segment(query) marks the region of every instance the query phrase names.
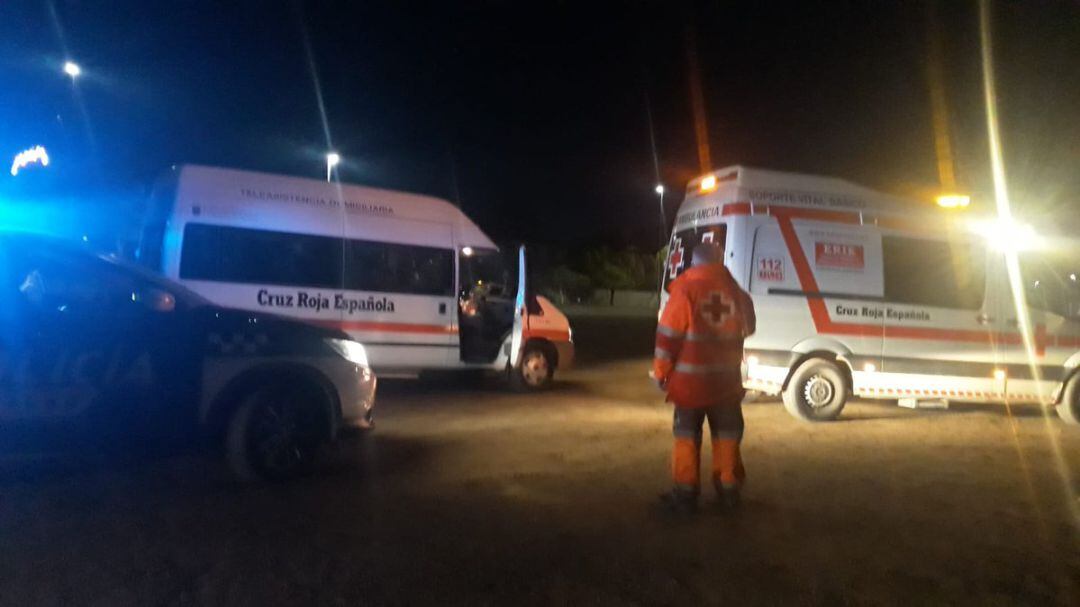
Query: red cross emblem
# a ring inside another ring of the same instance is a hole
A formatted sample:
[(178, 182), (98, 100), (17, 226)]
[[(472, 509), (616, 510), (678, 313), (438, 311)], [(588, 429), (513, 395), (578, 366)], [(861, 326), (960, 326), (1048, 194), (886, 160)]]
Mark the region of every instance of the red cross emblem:
[(669, 277), (673, 278), (677, 276), (679, 271), (685, 264), (684, 251), (681, 238), (675, 238), (671, 248), (668, 260)]
[(734, 308), (730, 300), (723, 291), (714, 291), (709, 294), (708, 299), (699, 307), (701, 316), (715, 326), (721, 326), (734, 312)]

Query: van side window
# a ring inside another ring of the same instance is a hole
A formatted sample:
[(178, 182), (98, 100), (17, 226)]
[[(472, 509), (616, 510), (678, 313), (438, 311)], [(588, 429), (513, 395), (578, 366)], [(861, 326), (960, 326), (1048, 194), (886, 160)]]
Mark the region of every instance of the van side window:
[(439, 296), (454, 296), (453, 270), (454, 252), (449, 249), (355, 240), (346, 240), (345, 288), (352, 290)]
[(185, 228), (181, 258), (180, 277), (185, 279), (257, 284), (301, 286), (327, 288), (341, 288), (342, 239), (331, 237), (189, 223)]
[(956, 243), (891, 236), (882, 236), (884, 268), (884, 296), (887, 301), (906, 304), (974, 310), (982, 307), (985, 291), (985, 256), (982, 248), (966, 243)]

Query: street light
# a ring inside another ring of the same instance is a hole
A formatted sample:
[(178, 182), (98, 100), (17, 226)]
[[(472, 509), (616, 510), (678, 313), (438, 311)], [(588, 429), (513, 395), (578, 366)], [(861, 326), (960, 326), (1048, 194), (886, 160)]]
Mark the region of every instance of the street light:
[(79, 65), (71, 61), (66, 61), (63, 67), (64, 73), (71, 77), (73, 81), (79, 76), (81, 75), (81, 69)]
[(335, 152), (330, 152), (326, 154), (327, 176), (327, 181), (330, 182), (333, 168), (337, 166), (341, 162), (341, 158), (339, 154)]
[(654, 188), (654, 192), (659, 196), (659, 206), (660, 222), (659, 226), (660, 242), (661, 249), (667, 240), (666, 229), (666, 216), (664, 208), (664, 198), (665, 188), (663, 184), (657, 184)]
[[(664, 198), (665, 188), (663, 184), (657, 184), (654, 188), (654, 192), (658, 195), (659, 205), (658, 204), (660, 221), (659, 224), (659, 246), (662, 251), (667, 241), (666, 226), (666, 216), (664, 208)], [(658, 291), (662, 288), (664, 275), (666, 270), (664, 263), (658, 263)]]

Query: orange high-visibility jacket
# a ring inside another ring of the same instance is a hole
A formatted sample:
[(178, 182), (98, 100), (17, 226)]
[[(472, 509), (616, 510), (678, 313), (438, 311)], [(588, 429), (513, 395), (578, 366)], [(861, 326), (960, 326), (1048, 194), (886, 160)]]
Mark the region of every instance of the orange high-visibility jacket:
[(754, 332), (756, 321), (751, 297), (740, 288), (728, 270), (721, 263), (692, 267), (670, 283), (669, 297), (657, 330), (654, 363), (654, 375), (666, 388), (669, 401), (681, 407), (698, 408), (741, 399), (743, 395), (741, 371), (744, 338)]

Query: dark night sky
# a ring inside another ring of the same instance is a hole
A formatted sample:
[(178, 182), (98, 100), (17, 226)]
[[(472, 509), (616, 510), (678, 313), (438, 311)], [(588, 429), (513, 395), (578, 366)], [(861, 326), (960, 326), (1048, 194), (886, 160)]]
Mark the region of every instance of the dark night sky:
[[(935, 184), (936, 172), (926, 79), (927, 9), (922, 3), (648, 3), (608, 5), (567, 2), (367, 3), (353, 2), (128, 2), (54, 1), (57, 29), (46, 1), (18, 0), (0, 5), (0, 156), (45, 141), (54, 153), (54, 173), (88, 188), (144, 187), (171, 163), (194, 162), (320, 177), (327, 146), (304, 42), (306, 31), (321, 85), (333, 145), (345, 156), (342, 180), (436, 194), (459, 202), (493, 237), (553, 243), (604, 242), (648, 247), (656, 244), (655, 180), (645, 108), (646, 93), (652, 101), (663, 181), (677, 191), (698, 171), (683, 41), (688, 22), (696, 27), (714, 166), (736, 163), (832, 175), (900, 193)], [(1077, 216), (1080, 174), (1080, 4), (1064, 2), (997, 2), (994, 9), (995, 47), (1007, 157), (1018, 206), (1033, 213), (1051, 208)], [(977, 193), (989, 190), (976, 2), (946, 2), (939, 7), (953, 138), (961, 183)], [(77, 93), (59, 71), (65, 50), (85, 68)], [(0, 187), (17, 193), (4, 171)], [(668, 197), (670, 218), (680, 197)]]

